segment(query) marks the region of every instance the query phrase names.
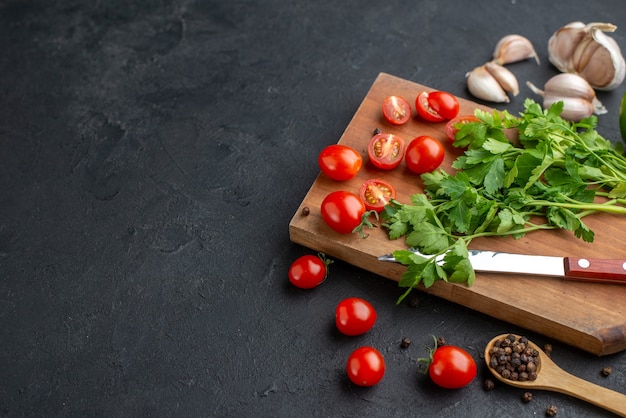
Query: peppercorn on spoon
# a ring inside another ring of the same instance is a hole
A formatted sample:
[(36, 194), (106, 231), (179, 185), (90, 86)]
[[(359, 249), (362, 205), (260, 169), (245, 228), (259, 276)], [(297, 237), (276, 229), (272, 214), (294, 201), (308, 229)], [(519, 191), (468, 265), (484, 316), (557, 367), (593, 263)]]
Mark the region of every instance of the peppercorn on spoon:
[(520, 388), (554, 391), (575, 397), (612, 412), (626, 418), (626, 395), (603, 387), (577, 377), (561, 369), (547, 354), (531, 341), (528, 341), (528, 345), (539, 353), (539, 363), (536, 370), (537, 375), (536, 379), (523, 381), (507, 379), (503, 377), (490, 365), (491, 357), (491, 349), (495, 346), (497, 341), (506, 338), (509, 334), (502, 334), (492, 339), (485, 348), (484, 357), (490, 371), (497, 379), (509, 385)]

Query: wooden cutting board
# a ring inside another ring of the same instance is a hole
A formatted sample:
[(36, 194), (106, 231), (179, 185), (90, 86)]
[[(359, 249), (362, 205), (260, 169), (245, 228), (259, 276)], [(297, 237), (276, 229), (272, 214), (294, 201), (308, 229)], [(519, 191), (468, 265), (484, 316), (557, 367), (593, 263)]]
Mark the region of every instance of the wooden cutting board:
[[(472, 287), (439, 281), (424, 291), (598, 355), (615, 353), (626, 349), (626, 285), (571, 282), (551, 277), (480, 273)], [(354, 179), (344, 182), (335, 182), (320, 173), (289, 224), (290, 237), (292, 241), (398, 282), (406, 267), (398, 264), (378, 261), (378, 256), (407, 247), (402, 239), (391, 241), (383, 228), (368, 229), (369, 236), (363, 240), (357, 234), (341, 235), (330, 229), (322, 220), (319, 208), (325, 196), (336, 189), (357, 192), (361, 184), (369, 178), (384, 178), (397, 188), (397, 200), (407, 204), (411, 195), (422, 192), (421, 179), (407, 170), (404, 162), (391, 172), (376, 169), (368, 162), (367, 146), (375, 128), (402, 136), (408, 142), (420, 135), (430, 135), (445, 144), (447, 154), (442, 167), (452, 173), (451, 164), (459, 153), (447, 141), (444, 123), (424, 123), (414, 117), (406, 124), (395, 128), (382, 118), (381, 103), (388, 95), (401, 95), (412, 103), (419, 92), (434, 89), (386, 74), (381, 72), (338, 142), (350, 146), (361, 153), (365, 166)], [(626, 216), (600, 214), (585, 218), (585, 222), (596, 233), (594, 243), (585, 243), (566, 231), (540, 231), (531, 233), (519, 240), (498, 237), (473, 240), (469, 248), (541, 255), (615, 258), (626, 257)], [(472, 114), (475, 108), (490, 109), (460, 98), (461, 114)], [(311, 209), (308, 216), (301, 215), (304, 207)]]

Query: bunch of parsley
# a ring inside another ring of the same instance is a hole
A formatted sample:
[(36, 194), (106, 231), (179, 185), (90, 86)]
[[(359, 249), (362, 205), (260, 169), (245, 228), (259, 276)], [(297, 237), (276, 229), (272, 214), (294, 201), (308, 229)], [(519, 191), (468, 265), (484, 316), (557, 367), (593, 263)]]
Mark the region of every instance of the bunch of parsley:
[[(475, 116), (481, 121), (462, 125), (458, 131), (454, 145), (466, 151), (453, 162), (454, 175), (441, 170), (421, 175), (425, 193), (411, 196), (411, 205), (393, 201), (385, 209), (381, 217), (391, 239), (405, 237), (406, 244), (425, 255), (405, 250), (394, 251), (396, 260), (408, 266), (398, 285), (408, 288), (398, 302), (420, 283), (429, 288), (436, 280), (472, 284), (476, 277), (468, 257), (468, 245), (473, 238), (488, 236), (511, 236), (519, 238), (532, 231), (542, 229), (565, 229), (587, 242), (593, 242), (594, 234), (582, 220), (594, 212), (609, 212), (626, 215), (626, 159), (620, 144), (615, 146), (597, 132), (595, 115), (574, 124), (561, 118), (562, 102), (556, 103), (546, 110), (531, 99), (526, 99), (522, 113), (517, 118), (506, 111), (487, 112), (476, 109)], [(516, 130), (517, 141), (511, 142), (506, 135)], [(604, 197), (603, 202), (598, 203), (595, 197)]]

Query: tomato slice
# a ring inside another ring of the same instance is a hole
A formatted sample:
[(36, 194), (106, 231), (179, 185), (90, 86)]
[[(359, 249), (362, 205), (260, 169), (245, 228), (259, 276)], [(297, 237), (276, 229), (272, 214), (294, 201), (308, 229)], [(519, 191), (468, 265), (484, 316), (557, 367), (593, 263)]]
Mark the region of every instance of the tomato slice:
[(364, 204), (365, 204), (366, 210), (374, 210), (380, 213), (384, 208), (384, 206), (392, 200), (396, 198), (396, 190), (391, 184), (381, 179), (369, 179), (362, 184), (360, 188), (359, 195)]
[(397, 167), (401, 162), (404, 156), (405, 150), (405, 141), (400, 137), (396, 135), (387, 133), (379, 133), (381, 134), (374, 135), (370, 141), (368, 148), (369, 159), (375, 167), (385, 170), (391, 170)]
[(459, 116), (447, 122), (446, 127), (446, 132), (448, 139), (453, 143), (456, 139), (456, 135), (459, 130), (463, 124), (471, 123), (480, 121), (478, 118), (472, 115), (465, 115), (463, 116)]
[(457, 116), (460, 108), (458, 101), (454, 95), (443, 91), (435, 91), (431, 92), (423, 92), (418, 95), (416, 99), (416, 109), (421, 118), (429, 122), (442, 122), (453, 118)]
[(411, 107), (408, 101), (402, 97), (398, 96), (389, 96), (383, 100), (382, 107), (383, 115), (387, 121), (395, 125), (400, 125), (406, 123), (411, 117)]

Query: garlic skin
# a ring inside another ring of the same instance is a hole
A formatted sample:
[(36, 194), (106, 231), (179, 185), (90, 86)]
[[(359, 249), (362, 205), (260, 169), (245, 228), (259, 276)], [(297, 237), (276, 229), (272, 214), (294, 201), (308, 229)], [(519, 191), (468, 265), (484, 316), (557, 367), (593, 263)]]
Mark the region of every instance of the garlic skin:
[(620, 48), (616, 41), (603, 32), (614, 32), (617, 27), (609, 23), (603, 23), (595, 22), (587, 24), (578, 21), (569, 23), (555, 32), (548, 41), (549, 61), (562, 72), (577, 74), (587, 80), (592, 87), (601, 90), (612, 90), (618, 87), (623, 81), (626, 75), (626, 64)]
[(499, 103), (505, 102), (507, 103), (511, 101), (503, 88), (494, 76), (487, 70), (486, 65), (482, 65), (474, 69), (466, 74), (467, 87), (471, 94), (480, 99), (487, 101)]
[(531, 42), (526, 38), (517, 34), (511, 34), (505, 36), (498, 41), (494, 50), (493, 57), (493, 61), (497, 64), (504, 65), (524, 60), (530, 58), (534, 58), (538, 65), (540, 64), (539, 58)]
[(575, 74), (569, 73), (562, 73), (553, 77), (546, 82), (544, 86), (544, 90), (539, 89), (530, 82), (527, 81), (527, 86), (535, 93), (543, 96), (543, 108), (546, 109), (551, 105), (559, 101), (563, 101), (564, 106), (561, 118), (576, 122), (595, 113), (599, 115), (607, 113), (607, 110), (597, 98), (593, 89), (585, 79)]

